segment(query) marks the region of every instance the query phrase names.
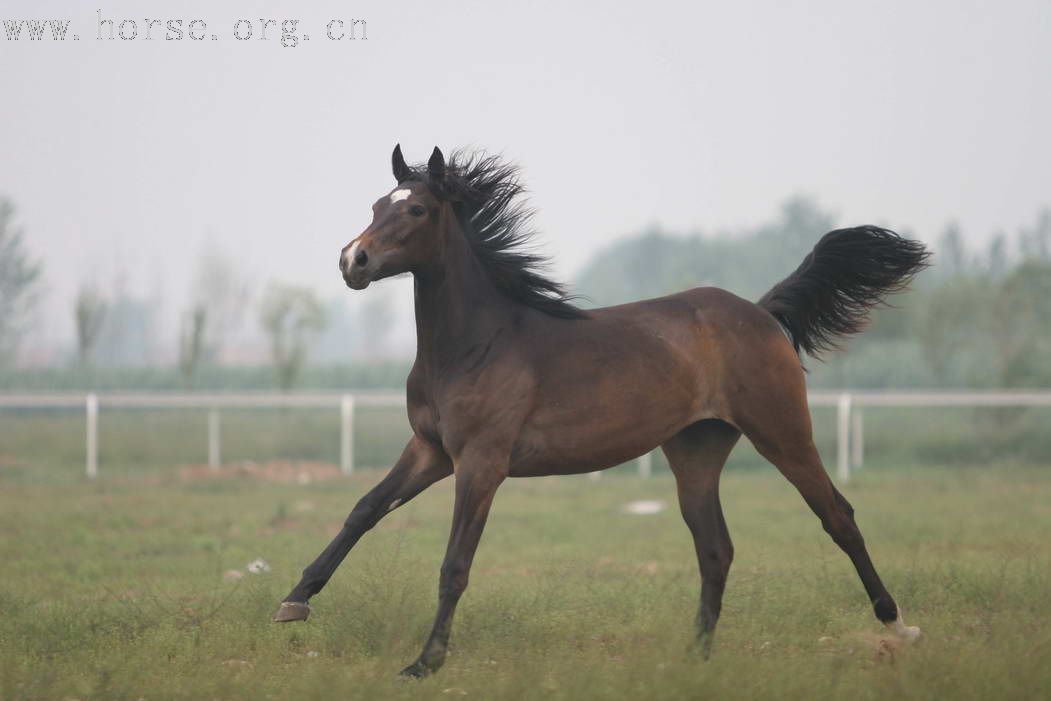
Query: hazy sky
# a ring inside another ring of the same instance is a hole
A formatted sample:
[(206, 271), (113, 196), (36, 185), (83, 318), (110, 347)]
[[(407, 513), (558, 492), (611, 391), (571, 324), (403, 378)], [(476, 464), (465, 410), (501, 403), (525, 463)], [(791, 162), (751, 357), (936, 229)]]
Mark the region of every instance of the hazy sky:
[[(907, 227), (932, 240), (952, 216), (974, 237), (1026, 223), (1051, 197), (1051, 7), (1046, 0), (1027, 2), (697, 2), (671, 3), (331, 2), (304, 9), (295, 2), (137, 2), (81, 3), (2, 0), (0, 19), (69, 19), (80, 41), (0, 41), (0, 190), (15, 199), (33, 251), (45, 261), (52, 331), (67, 334), (69, 301), (80, 282), (97, 280), (105, 286), (123, 271), (132, 290), (161, 296), (169, 308), (182, 305), (193, 264), (210, 239), (227, 252), (261, 285), (273, 278), (313, 285), (327, 297), (345, 292), (335, 267), (339, 249), (368, 223), (371, 201), (392, 186), (388, 154), (399, 140), (410, 160), (424, 160), (432, 147), (474, 145), (499, 151), (523, 165), (546, 245), (563, 277), (570, 277), (597, 247), (655, 221), (674, 230), (739, 228), (771, 218), (786, 196), (806, 192), (840, 213), (842, 223), (876, 222)], [(146, 18), (204, 20), (219, 39), (166, 41), (162, 27), (146, 42)], [(367, 19), (367, 41), (328, 41), (325, 24), (331, 19)], [(137, 19), (138, 38), (98, 41), (96, 9), (110, 20)], [(282, 48), (277, 26), (260, 42), (260, 18), (298, 19), (298, 47)], [(231, 35), (238, 18), (253, 19), (253, 39), (239, 42)]]

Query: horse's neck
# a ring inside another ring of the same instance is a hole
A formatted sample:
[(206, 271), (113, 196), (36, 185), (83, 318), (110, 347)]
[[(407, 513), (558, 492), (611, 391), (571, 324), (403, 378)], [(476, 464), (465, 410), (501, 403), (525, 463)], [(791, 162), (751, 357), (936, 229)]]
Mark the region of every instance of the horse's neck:
[(500, 325), (500, 319), (509, 313), (509, 301), (497, 292), (488, 275), (477, 260), (464, 239), (454, 239), (455, 243), (447, 249), (441, 272), (414, 275), (416, 325), (417, 329), (417, 359), (430, 367), (439, 368), (458, 357), (474, 345), (488, 340)]

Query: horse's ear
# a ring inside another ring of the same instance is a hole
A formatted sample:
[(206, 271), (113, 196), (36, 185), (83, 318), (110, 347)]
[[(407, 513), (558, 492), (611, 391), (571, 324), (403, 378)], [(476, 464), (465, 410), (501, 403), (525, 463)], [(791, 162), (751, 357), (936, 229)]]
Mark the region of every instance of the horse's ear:
[(399, 143), (394, 148), (392, 155), (392, 162), (393, 174), (398, 184), (401, 184), (411, 176), (412, 172), (405, 162)]
[(443, 179), (445, 175), (446, 169), (444, 157), (439, 148), (436, 145), (428, 162), (428, 171), (432, 179), (439, 180)]

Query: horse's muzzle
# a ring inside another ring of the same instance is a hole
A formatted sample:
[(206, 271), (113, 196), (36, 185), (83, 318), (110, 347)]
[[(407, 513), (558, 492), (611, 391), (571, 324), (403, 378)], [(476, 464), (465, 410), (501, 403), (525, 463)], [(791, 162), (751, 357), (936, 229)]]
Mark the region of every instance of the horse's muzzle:
[(351, 276), (345, 274), (344, 278), (346, 285), (350, 288), (356, 290), (362, 290), (368, 287), (371, 281), (369, 278), (355, 279)]
[(353, 268), (343, 272), (343, 279), (348, 287), (355, 290), (363, 290), (371, 283), (372, 279), (366, 270)]
[(339, 269), (348, 287), (357, 290), (365, 289), (371, 281), (371, 261), (367, 251), (360, 247), (356, 240), (349, 248), (341, 251), (339, 262)]

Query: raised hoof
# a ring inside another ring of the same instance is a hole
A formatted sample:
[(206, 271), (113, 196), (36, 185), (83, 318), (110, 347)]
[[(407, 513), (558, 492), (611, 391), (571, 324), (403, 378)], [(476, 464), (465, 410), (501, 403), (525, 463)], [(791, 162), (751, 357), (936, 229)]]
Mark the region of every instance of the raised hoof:
[(305, 603), (286, 601), (281, 603), (279, 608), (273, 617), (272, 621), (280, 623), (298, 621), (305, 621), (309, 616), (311, 610), (309, 605)]
[(429, 676), (434, 672), (431, 669), (418, 660), (401, 671), (398, 676), (402, 679), (407, 680), (422, 679)]

